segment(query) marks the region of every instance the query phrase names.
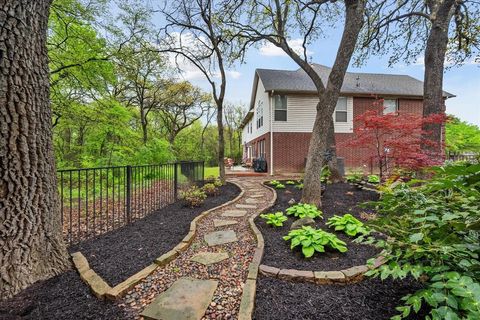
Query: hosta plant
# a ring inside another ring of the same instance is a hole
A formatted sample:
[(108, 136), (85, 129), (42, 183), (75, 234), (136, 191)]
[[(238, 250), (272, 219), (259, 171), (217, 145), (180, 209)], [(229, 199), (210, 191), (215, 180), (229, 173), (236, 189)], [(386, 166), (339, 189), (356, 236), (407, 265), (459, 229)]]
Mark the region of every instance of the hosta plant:
[(286, 209), (286, 214), (288, 215), (292, 215), (298, 218), (303, 218), (308, 217), (313, 219), (322, 216), (322, 213), (315, 205), (299, 203), (292, 206)]
[(374, 184), (378, 184), (380, 181), (380, 180), (379, 176), (375, 175), (369, 175), (367, 179), (367, 182)]
[(342, 253), (347, 251), (346, 243), (339, 239), (338, 239), (336, 235), (319, 229), (315, 229), (309, 226), (304, 226), (300, 229), (291, 230), (288, 235), (283, 237), (283, 239), (290, 242), (290, 248), (293, 249), (298, 246), (301, 246), (303, 255), (307, 258), (312, 257), (315, 252), (325, 252), (326, 247), (342, 252)]
[(284, 212), (275, 212), (277, 213), (273, 213), (261, 214), (260, 217), (266, 220), (266, 223), (272, 226), (277, 227), (282, 227), (284, 222), (288, 219), (283, 213)]
[(285, 184), (288, 185), (295, 185), (296, 184), (295, 181), (289, 180), (288, 181), (287, 180)]
[(217, 177), (213, 183), (216, 187), (220, 187), (223, 186), (223, 182), (218, 178)]
[(295, 185), (295, 189), (296, 188), (300, 190), (302, 190), (304, 188), (304, 184), (302, 183), (298, 183), (300, 184)]
[(369, 233), (367, 229), (362, 222), (350, 214), (346, 214), (342, 216), (334, 215), (333, 217), (329, 218), (326, 224), (330, 227), (334, 227), (336, 231), (343, 231), (348, 235), (354, 237), (358, 234), (362, 234), (365, 235)]
[(271, 186), (277, 186), (275, 185), (280, 184), (280, 182), (276, 180), (272, 180), (268, 182)]
[(206, 193), (201, 189), (196, 186), (193, 186), (184, 191), (180, 191), (180, 198), (185, 202), (187, 206), (193, 207), (197, 207), (202, 205), (204, 201), (207, 197)]
[(277, 189), (285, 189), (285, 185), (281, 183), (279, 183), (275, 185), (274, 188)]

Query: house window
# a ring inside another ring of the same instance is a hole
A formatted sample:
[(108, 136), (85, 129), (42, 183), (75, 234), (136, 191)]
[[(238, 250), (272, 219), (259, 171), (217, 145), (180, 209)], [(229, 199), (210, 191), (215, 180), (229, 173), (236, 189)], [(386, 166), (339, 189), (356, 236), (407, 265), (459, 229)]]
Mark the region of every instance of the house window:
[(335, 122), (344, 123), (348, 122), (347, 121), (347, 98), (345, 97), (339, 97), (337, 101), (336, 107), (335, 110)]
[(398, 110), (398, 104), (396, 99), (384, 99), (384, 109), (383, 114), (394, 113), (396, 113)]
[(263, 101), (259, 100), (257, 106), (257, 113), (256, 111), (257, 119), (257, 129), (263, 126)]
[(287, 121), (287, 97), (284, 95), (275, 95), (274, 98), (274, 109), (275, 107), (274, 114), (274, 120), (277, 121)]

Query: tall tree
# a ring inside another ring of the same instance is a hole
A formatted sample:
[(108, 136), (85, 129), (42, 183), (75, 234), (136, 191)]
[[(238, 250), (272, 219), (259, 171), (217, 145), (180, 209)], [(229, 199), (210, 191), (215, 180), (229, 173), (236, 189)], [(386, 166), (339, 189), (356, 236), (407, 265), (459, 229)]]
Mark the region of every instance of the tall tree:
[[(480, 2), (469, 0), (405, 0), (394, 2), (379, 0), (373, 1), (368, 11), (367, 28), (362, 40), (363, 53), (359, 58), (364, 59), (367, 54), (390, 54), (390, 65), (403, 58), (407, 62), (418, 60), (422, 53), (425, 66), (424, 77), (424, 89), (423, 112), (424, 117), (445, 112), (443, 85), (445, 62), (453, 64), (461, 64), (471, 59), (480, 52), (480, 31), (479, 27), (480, 15)], [(435, 142), (443, 141), (443, 124), (435, 123), (426, 123), (423, 128), (425, 132), (425, 143), (429, 140)], [(424, 143), (423, 148), (432, 151), (430, 146), (439, 144)]]
[[(333, 131), (328, 134), (333, 128), (333, 120), (332, 115), (336, 106), (343, 80), (355, 48), (360, 30), (362, 30), (365, 0), (344, 0), (344, 9), (345, 19), (343, 32), (335, 61), (326, 84), (322, 79), (308, 59), (308, 45), (320, 35), (327, 27), (329, 17), (338, 17), (339, 4), (334, 1), (317, 0), (313, 1), (266, 0), (249, 2), (245, 1), (238, 5), (240, 17), (247, 15), (248, 19), (243, 22), (239, 19), (230, 22), (246, 40), (245, 45), (262, 41), (267, 41), (280, 48), (296, 63), (301, 67), (310, 78), (316, 87), (318, 97), (317, 110), (306, 163), (302, 202), (321, 205), (321, 170), (325, 162), (329, 157), (335, 159), (335, 149), (328, 147), (335, 144)], [(302, 38), (302, 52), (295, 51), (288, 41), (299, 34)], [(337, 161), (330, 161), (334, 170)]]
[(162, 52), (169, 52), (173, 54), (177, 63), (189, 63), (201, 72), (212, 88), (212, 94), (217, 110), (216, 114), (218, 134), (218, 163), (221, 181), (225, 181), (225, 168), (224, 163), (225, 149), (223, 117), (223, 112), (227, 81), (227, 68), (236, 56), (236, 47), (230, 31), (224, 28), (219, 17), (229, 15), (228, 8), (225, 4), (211, 0), (175, 0), (167, 4), (162, 10), (167, 22), (159, 37), (159, 44)]
[(0, 67), (2, 74), (0, 82), (0, 218), (2, 222), (0, 246), (0, 296), (6, 299), (34, 282), (58, 274), (68, 266), (68, 256), (63, 240), (58, 197), (56, 185), (56, 173), (52, 146), (51, 113), (49, 102), (49, 74), (46, 42), (50, 0), (29, 1), (25, 0), (0, 0), (0, 19), (2, 26), (0, 30)]
[(226, 103), (225, 106), (225, 121), (227, 129), (227, 132), (229, 143), (230, 158), (231, 157), (238, 160), (241, 156), (241, 131), (239, 128), (246, 114), (245, 108), (242, 104)]

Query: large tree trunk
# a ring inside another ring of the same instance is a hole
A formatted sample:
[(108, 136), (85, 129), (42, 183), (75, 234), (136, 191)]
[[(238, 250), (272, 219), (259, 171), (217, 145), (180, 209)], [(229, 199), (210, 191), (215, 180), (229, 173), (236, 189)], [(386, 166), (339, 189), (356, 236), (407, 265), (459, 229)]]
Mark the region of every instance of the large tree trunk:
[(333, 183), (342, 182), (343, 178), (339, 171), (338, 166), (336, 148), (336, 144), (334, 128), (334, 124), (333, 117), (330, 117), (330, 121), (329, 126), (327, 137), (327, 146), (328, 146), (327, 150), (330, 159), (327, 163), (329, 169), (331, 173), (330, 179)]
[[(143, 144), (146, 145), (148, 140), (148, 128), (147, 130), (148, 123), (146, 117), (145, 109), (142, 107), (140, 108), (141, 122), (142, 134)], [(173, 144), (172, 142), (171, 144)]]
[(219, 101), (218, 103), (217, 101), (217, 117), (218, 139), (218, 155), (219, 177), (222, 182), (225, 182), (226, 177), (224, 160), (225, 152), (224, 130), (223, 121), (223, 101)]
[[(455, 0), (447, 0), (437, 6), (431, 5), (432, 14), (435, 18), (432, 23), (431, 30), (426, 44), (425, 53), (424, 93), (423, 108), (423, 116), (427, 117), (433, 114), (442, 114), (445, 110), (445, 104), (443, 94), (443, 82), (444, 64), (448, 41), (448, 34), (449, 26), (455, 4)], [(422, 145), (422, 149), (426, 150), (434, 156), (440, 156), (442, 153), (441, 147), (443, 139), (443, 134), (442, 132), (443, 124), (425, 124), (422, 129), (426, 131), (425, 138), (431, 141), (439, 146), (433, 146), (426, 144)]]
[(56, 172), (52, 147), (51, 114), (49, 102), (49, 78), (46, 39), (50, 0), (0, 0), (0, 68), (2, 75), (0, 79), (0, 219), (2, 224), (0, 246), (0, 297), (8, 298), (36, 281), (48, 278), (63, 271), (69, 264), (66, 248), (63, 239), (59, 204), (56, 183)]
[(358, 36), (363, 24), (365, 0), (346, 0), (345, 5), (346, 17), (342, 37), (335, 61), (329, 76), (326, 88), (320, 96), (317, 106), (317, 112), (309, 148), (305, 170), (304, 187), (301, 201), (304, 203), (310, 203), (321, 207), (321, 169), (324, 162), (324, 154), (327, 149), (328, 132), (333, 114), (343, 81), (346, 72), (355, 48), (357, 42)]

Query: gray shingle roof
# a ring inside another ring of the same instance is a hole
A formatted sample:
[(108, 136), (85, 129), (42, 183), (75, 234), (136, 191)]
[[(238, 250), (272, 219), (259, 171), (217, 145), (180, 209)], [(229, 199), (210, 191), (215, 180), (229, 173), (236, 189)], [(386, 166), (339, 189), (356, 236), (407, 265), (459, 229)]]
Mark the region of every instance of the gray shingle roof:
[[(407, 75), (347, 72), (341, 89), (341, 93), (348, 94), (359, 94), (366, 95), (370, 94), (400, 96), (408, 96), (423, 97), (423, 82)], [(256, 71), (264, 86), (266, 91), (272, 90), (286, 92), (316, 92), (314, 84), (305, 72), (301, 69), (293, 71), (283, 70), (257, 69)], [(314, 64), (314, 67), (317, 71), (325, 84), (326, 84), (331, 68), (322, 65)], [(447, 98), (454, 97), (454, 95), (444, 91), (444, 96)]]

